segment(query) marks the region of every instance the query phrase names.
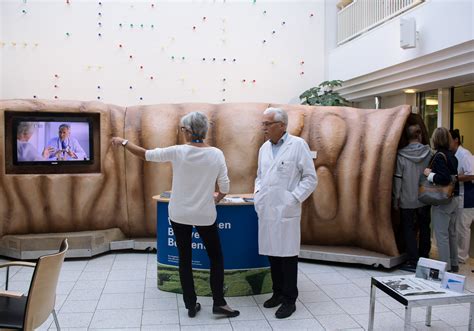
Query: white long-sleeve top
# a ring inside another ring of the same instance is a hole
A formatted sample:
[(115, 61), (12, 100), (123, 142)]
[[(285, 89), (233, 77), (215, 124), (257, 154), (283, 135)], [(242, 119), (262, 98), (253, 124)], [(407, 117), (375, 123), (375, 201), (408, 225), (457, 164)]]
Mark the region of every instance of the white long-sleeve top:
[(158, 148), (145, 151), (145, 160), (155, 162), (171, 162), (173, 171), (172, 188), (172, 192), (169, 205), (169, 216), (171, 220), (177, 223), (192, 225), (212, 225), (216, 219), (216, 209), (214, 199), (214, 195), (216, 180), (221, 193), (229, 193), (229, 180), (224, 155), (221, 150), (214, 147), (198, 147), (190, 145), (176, 145), (165, 148)]

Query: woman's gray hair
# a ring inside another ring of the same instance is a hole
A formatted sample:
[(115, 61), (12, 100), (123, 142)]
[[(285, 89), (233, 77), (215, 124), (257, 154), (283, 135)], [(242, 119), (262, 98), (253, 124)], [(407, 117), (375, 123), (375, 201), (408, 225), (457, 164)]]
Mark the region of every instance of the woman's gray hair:
[(279, 108), (270, 107), (266, 109), (263, 114), (265, 115), (270, 114), (274, 114), (274, 121), (278, 121), (283, 123), (286, 125), (288, 125), (288, 117), (287, 113), (283, 109)]
[(17, 131), (17, 135), (22, 135), (26, 134), (33, 133), (35, 128), (34, 127), (34, 123), (32, 122), (21, 122), (18, 124)]
[(201, 112), (192, 112), (182, 117), (180, 122), (182, 127), (185, 127), (189, 131), (190, 131), (195, 139), (204, 139), (207, 135), (209, 124), (207, 116)]

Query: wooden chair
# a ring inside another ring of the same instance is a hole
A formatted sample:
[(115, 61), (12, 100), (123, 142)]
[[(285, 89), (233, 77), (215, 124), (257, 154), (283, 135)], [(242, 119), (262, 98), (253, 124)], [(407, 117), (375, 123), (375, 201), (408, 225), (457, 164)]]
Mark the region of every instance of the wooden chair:
[[(60, 329), (55, 309), (56, 291), (59, 276), (68, 246), (67, 238), (61, 244), (59, 252), (57, 253), (40, 257), (36, 263), (17, 261), (0, 264), (0, 268), (7, 268), (5, 291), (0, 291), (0, 328), (27, 330), (28, 331), (33, 330), (45, 322), (52, 312), (57, 330), (61, 330)], [(9, 268), (13, 266), (26, 267), (30, 267), (34, 268), (34, 272), (31, 281), (28, 294), (26, 295), (18, 292), (8, 291)]]

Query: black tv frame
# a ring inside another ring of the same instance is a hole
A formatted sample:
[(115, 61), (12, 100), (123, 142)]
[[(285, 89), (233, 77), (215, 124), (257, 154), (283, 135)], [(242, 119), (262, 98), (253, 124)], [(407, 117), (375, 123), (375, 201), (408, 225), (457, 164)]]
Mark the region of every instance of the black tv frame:
[[(19, 111), (4, 111), (5, 132), (5, 170), (6, 174), (69, 174), (92, 173), (101, 173), (100, 133), (100, 113), (74, 112), (47, 112), (39, 111), (35, 112)], [(16, 132), (18, 123), (23, 121), (34, 122), (85, 122), (89, 123), (89, 139), (90, 159), (77, 161), (59, 161), (55, 160), (45, 161), (17, 162), (17, 152), (16, 148), (17, 144)]]

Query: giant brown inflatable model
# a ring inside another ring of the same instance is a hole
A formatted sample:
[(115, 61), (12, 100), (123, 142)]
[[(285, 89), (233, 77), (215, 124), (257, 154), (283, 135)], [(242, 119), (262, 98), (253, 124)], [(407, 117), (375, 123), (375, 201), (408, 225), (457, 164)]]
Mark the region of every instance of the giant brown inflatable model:
[[(305, 139), (312, 151), (318, 151), (314, 162), (319, 181), (317, 189), (303, 205), (302, 226), (302, 244), (355, 246), (392, 256), (398, 255), (390, 212), (392, 176), (399, 140), (410, 111), (409, 105), (380, 110), (360, 109), (345, 107), (320, 107), (258, 103), (210, 104), (164, 104), (144, 106), (122, 107), (94, 102), (31, 100), (0, 100), (0, 235), (99, 230), (117, 227), (128, 237), (156, 237), (155, 204), (151, 197), (171, 188), (171, 164), (146, 163), (120, 149), (111, 149), (110, 141), (111, 136), (121, 136), (148, 149), (184, 143), (178, 129), (180, 118), (186, 113), (199, 110), (207, 114), (211, 122), (207, 142), (223, 151), (227, 161), (232, 193), (252, 193), (256, 174), (258, 150), (264, 141), (260, 124), (263, 111), (269, 106), (285, 108), (289, 115), (289, 132)], [(5, 134), (4, 113), (5, 111), (92, 112), (101, 113), (101, 173), (89, 174), (7, 175), (5, 171)]]

